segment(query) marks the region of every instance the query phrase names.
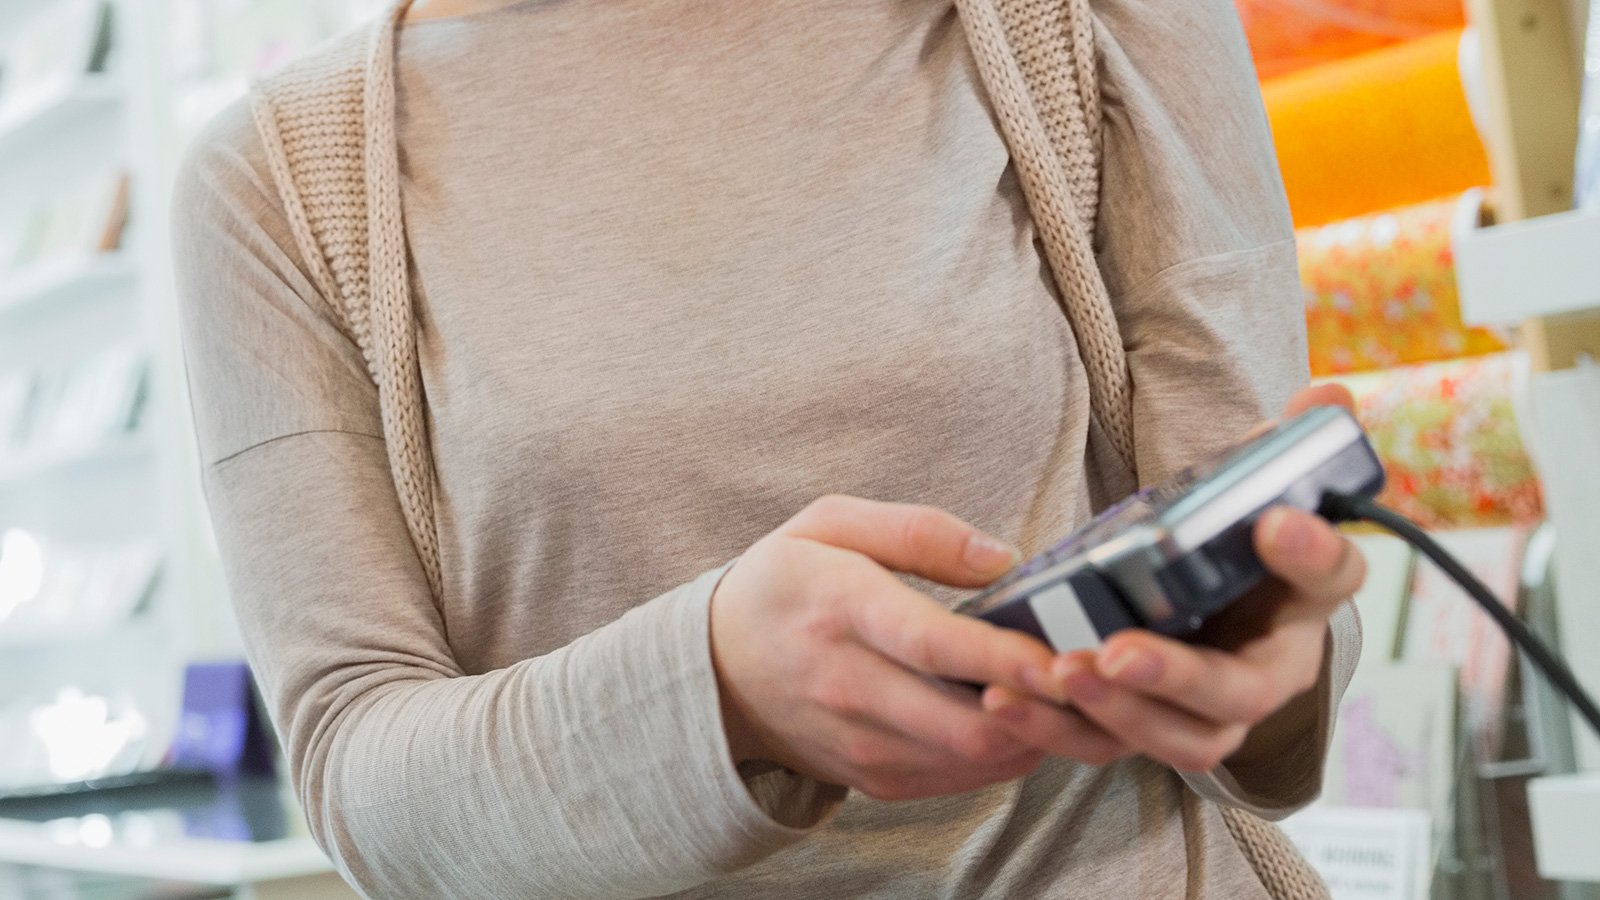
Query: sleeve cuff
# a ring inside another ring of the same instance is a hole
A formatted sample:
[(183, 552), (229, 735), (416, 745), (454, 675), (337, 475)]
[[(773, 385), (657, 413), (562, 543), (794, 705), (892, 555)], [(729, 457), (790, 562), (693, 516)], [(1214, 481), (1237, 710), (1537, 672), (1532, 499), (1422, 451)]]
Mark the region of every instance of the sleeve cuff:
[[(841, 805), (848, 789), (799, 775), (776, 764), (753, 762), (735, 767), (725, 736), (719, 690), (710, 653), (709, 613), (711, 596), (732, 563), (705, 574), (690, 584), (682, 610), (683, 654), (686, 674), (684, 708), (696, 725), (693, 730), (699, 744), (691, 754), (702, 763), (702, 783), (713, 787), (726, 822), (737, 826), (758, 858), (799, 840), (828, 821)], [(745, 855), (738, 848), (730, 847), (731, 859)]]
[[(609, 671), (606, 689), (619, 692), (611, 698), (589, 696), (587, 702), (599, 705), (590, 723), (568, 739), (589, 744), (582, 756), (609, 758), (601, 777), (610, 782), (588, 793), (603, 796), (618, 806), (616, 821), (631, 822), (632, 838), (660, 868), (693, 883), (743, 868), (801, 839), (827, 821), (838, 808), (847, 791), (775, 767), (735, 766), (724, 735), (718, 688), (710, 654), (709, 613), (711, 595), (729, 566), (722, 566), (634, 610), (584, 644), (581, 671)], [(636, 702), (619, 705), (617, 697), (633, 697)]]

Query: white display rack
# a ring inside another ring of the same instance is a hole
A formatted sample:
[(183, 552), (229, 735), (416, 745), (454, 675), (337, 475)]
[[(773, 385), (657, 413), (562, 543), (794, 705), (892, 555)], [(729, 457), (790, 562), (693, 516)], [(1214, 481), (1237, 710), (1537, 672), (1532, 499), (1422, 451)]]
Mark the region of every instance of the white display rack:
[(332, 865), (310, 837), (296, 836), (258, 843), (186, 837), (140, 840), (104, 837), (113, 829), (100, 824), (107, 817), (85, 817), (84, 822), (38, 823), (0, 819), (0, 857), (19, 864), (177, 883), (220, 885), (233, 889), (227, 896), (255, 900), (348, 900), (354, 896), (333, 871)]
[(1551, 214), (1484, 228), (1457, 229), (1454, 249), (1463, 320), (1469, 324), (1516, 325), (1527, 319), (1593, 311), (1600, 306), (1600, 271), (1595, 254), (1600, 245), (1600, 211), (1581, 210)]
[(137, 284), (137, 263), (130, 255), (122, 253), (76, 255), (48, 261), (17, 273), (8, 273), (0, 283), (0, 318), (21, 309), (51, 307), (115, 291), (131, 291)]
[[(56, 628), (12, 634), (0, 629), (0, 652), (12, 651), (21, 649), (38, 650), (47, 650), (54, 647), (68, 653), (76, 647), (93, 646), (93, 642), (104, 640), (128, 628), (129, 624), (137, 624), (145, 613), (135, 612), (115, 622), (101, 623), (86, 627)], [(18, 860), (7, 860), (14, 863)]]
[(1529, 786), (1530, 812), (1534, 826), (1535, 852), (1539, 873), (1548, 879), (1600, 882), (1600, 832), (1595, 821), (1600, 805), (1600, 773), (1582, 774), (1534, 779)]
[[(0, 204), (50, 203), (90, 177), (114, 170), (128, 175), (127, 222), (115, 253), (81, 250), (0, 275), (0, 367), (5, 373), (70, 370), (115, 348), (128, 347), (149, 363), (136, 431), (90, 443), (24, 449), (0, 461), (0, 531), (17, 528), (57, 546), (148, 544), (160, 554), (161, 576), (137, 615), (82, 622), (73, 630), (23, 629), (0, 639), (0, 710), (14, 719), (32, 698), (75, 686), (98, 696), (122, 692), (157, 729), (177, 722), (183, 666), (194, 660), (238, 656), (202, 499), (182, 365), (166, 225), (178, 155), (170, 111), (165, 4), (143, 0), (110, 0), (114, 21), (110, 65), (105, 73), (62, 76), (8, 92), (0, 101)], [(0, 27), (23, 27), (28, 15), (55, 12), (54, 0), (30, 2), (32, 9), (0, 16)], [(32, 736), (7, 732), (0, 741), (9, 751)], [(146, 765), (158, 762), (166, 746), (154, 741)], [(44, 393), (36, 403), (64, 402), (62, 396)], [(17, 754), (0, 753), (0, 766)]]
[(31, 152), (57, 134), (87, 120), (99, 119), (116, 112), (125, 100), (124, 92), (112, 77), (105, 75), (85, 75), (72, 80), (56, 81), (0, 101), (0, 162), (20, 153)]
[[(127, 225), (118, 252), (56, 259), (21, 270), (0, 272), (0, 373), (68, 369), (112, 346), (133, 345), (150, 363), (136, 432), (92, 446), (44, 451), (0, 460), (0, 531), (20, 527), (66, 547), (146, 541), (160, 553), (160, 572), (149, 597), (127, 616), (63, 630), (36, 628), (0, 638), (0, 705), (69, 684), (91, 693), (136, 695), (155, 735), (177, 728), (184, 664), (243, 656), (205, 511), (185, 380), (168, 224), (177, 169), (201, 115), (242, 92), (255, 60), (247, 44), (255, 29), (320, 32), (374, 11), (385, 0), (294, 0), (264, 4), (219, 4), (211, 0), (110, 0), (113, 25), (105, 72), (16, 87), (0, 98), (0, 211), (51, 200), (54, 190), (112, 170), (128, 176)], [(69, 840), (48, 825), (0, 820), (0, 865), (33, 865), (125, 876), (230, 885), (239, 898), (349, 897), (324, 854), (305, 836), (244, 847), (208, 840), (117, 841)], [(60, 0), (8, 0), (0, 4), (0, 49), (35, 14), (56, 9)], [(200, 33), (237, 16), (227, 36), (196, 54)], [(142, 756), (145, 765), (159, 763), (167, 747), (153, 739)], [(296, 29), (294, 15), (315, 27)], [(276, 32), (263, 35), (264, 47), (277, 40)]]
[(104, 444), (68, 450), (25, 454), (10, 460), (0, 460), (0, 498), (10, 491), (48, 487), (51, 480), (59, 478), (72, 478), (91, 468), (147, 464), (158, 450), (154, 442), (140, 435), (133, 435)]
[[(1584, 358), (1600, 355), (1600, 316), (1600, 290), (1599, 218), (1571, 210), (1585, 40), (1590, 31), (1589, 0), (1466, 0), (1469, 21), (1477, 34), (1484, 102), (1478, 118), (1490, 159), (1497, 226), (1456, 228), (1456, 262), (1464, 320), (1517, 325), (1520, 342), (1535, 363), (1523, 403), (1534, 415), (1519, 418), (1538, 467), (1556, 540), (1554, 579), (1562, 650), (1581, 685), (1600, 694), (1600, 659), (1592, 651), (1600, 625), (1594, 590), (1600, 579), (1600, 555), (1593, 552), (1600, 524), (1594, 499), (1600, 492), (1593, 460), (1594, 436), (1600, 433), (1600, 382)], [(1586, 784), (1598, 776), (1537, 780), (1529, 791), (1536, 859), (1542, 875), (1600, 882), (1600, 845), (1593, 822), (1600, 787), (1569, 794), (1559, 785)], [(1600, 743), (1575, 714), (1571, 718), (1578, 769), (1600, 770)]]

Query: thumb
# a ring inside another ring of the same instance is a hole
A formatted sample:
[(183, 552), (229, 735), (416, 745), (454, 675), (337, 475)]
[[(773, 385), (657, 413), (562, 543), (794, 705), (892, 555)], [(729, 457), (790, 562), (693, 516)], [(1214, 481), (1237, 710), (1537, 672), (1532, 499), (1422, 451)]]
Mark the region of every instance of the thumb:
[(1316, 406), (1338, 406), (1354, 413), (1354, 399), (1349, 389), (1342, 384), (1327, 382), (1308, 387), (1298, 392), (1288, 401), (1283, 418), (1291, 418)]
[(917, 575), (952, 587), (978, 587), (988, 583), (1016, 564), (1021, 556), (1015, 548), (984, 533), (949, 513), (927, 506), (887, 503), (833, 494), (816, 500), (777, 530), (782, 534), (812, 540), (862, 554), (890, 570)]

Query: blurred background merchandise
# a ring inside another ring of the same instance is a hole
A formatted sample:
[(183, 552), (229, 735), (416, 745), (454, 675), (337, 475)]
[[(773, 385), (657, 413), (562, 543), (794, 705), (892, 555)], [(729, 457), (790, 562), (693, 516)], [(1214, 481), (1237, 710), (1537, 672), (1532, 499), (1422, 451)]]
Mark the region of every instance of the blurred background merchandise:
[[(376, 0), (0, 0), (0, 897), (346, 896), (285, 795), (249, 684), (200, 494), (176, 325), (166, 220), (173, 173), (193, 135), (250, 82), (386, 6)], [(1582, 651), (1600, 635), (1599, 572), (1600, 485), (1584, 463), (1600, 440), (1599, 291), (1593, 248), (1600, 244), (1600, 34), (1588, 0), (1235, 0), (1259, 72), (1297, 232), (1313, 377), (1346, 382), (1390, 469), (1385, 502), (1428, 525), (1537, 630), (1565, 649), (1592, 690), (1600, 693), (1600, 659)], [(1597, 898), (1600, 856), (1562, 838), (1588, 832), (1600, 784), (1573, 771), (1600, 769), (1600, 748), (1575, 739), (1563, 708), (1520, 664), (1489, 621), (1396, 541), (1362, 534), (1372, 576), (1359, 597), (1367, 643), (1333, 739), (1323, 800), (1285, 825), (1343, 900)]]

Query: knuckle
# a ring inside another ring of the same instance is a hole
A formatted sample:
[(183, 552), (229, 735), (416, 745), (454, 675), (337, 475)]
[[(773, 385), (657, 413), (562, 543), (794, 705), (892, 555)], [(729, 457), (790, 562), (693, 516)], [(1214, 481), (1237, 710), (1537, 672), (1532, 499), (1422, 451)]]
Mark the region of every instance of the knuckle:
[(818, 678), (811, 691), (813, 702), (819, 706), (832, 712), (847, 715), (855, 714), (860, 711), (861, 699), (855, 685), (848, 679), (835, 674), (827, 674)]
[(997, 727), (986, 721), (960, 728), (953, 737), (952, 748), (958, 755), (969, 762), (980, 763), (995, 761), (1009, 748), (1011, 742), (1008, 736)]
[(1201, 667), (1188, 658), (1180, 657), (1175, 659), (1169, 654), (1167, 663), (1163, 668), (1156, 687), (1171, 695), (1188, 695), (1209, 693), (1212, 689), (1212, 679), (1202, 672)]
[(826, 594), (821, 601), (813, 604), (811, 609), (802, 621), (802, 630), (806, 636), (817, 642), (828, 644), (837, 643), (843, 640), (849, 633), (848, 623), (839, 603), (832, 601)]
[(779, 531), (803, 531), (843, 517), (849, 499), (843, 494), (827, 494), (814, 499), (793, 516)]
[(885, 598), (885, 582), (894, 578), (876, 563), (864, 556), (850, 555), (830, 563), (830, 598), (844, 610), (857, 610), (865, 612), (887, 611), (893, 613), (898, 611), (898, 606)]
[(920, 555), (933, 545), (944, 524), (942, 516), (931, 507), (912, 507), (902, 521), (900, 528), (902, 545)]
[(899, 648), (902, 662), (914, 669), (927, 673), (932, 673), (934, 660), (932, 636), (927, 628), (921, 624), (908, 622), (903, 627), (899, 636)]
[(891, 778), (869, 779), (862, 788), (862, 792), (877, 800), (885, 802), (896, 802), (915, 798), (915, 794), (907, 785), (898, 779)]
[(850, 766), (859, 771), (871, 770), (882, 762), (882, 750), (877, 741), (866, 735), (854, 735), (845, 738), (841, 744), (838, 751), (842, 759)]
[(1245, 706), (1243, 718), (1246, 723), (1253, 725), (1262, 722), (1278, 710), (1284, 704), (1284, 699), (1271, 692), (1263, 692), (1252, 698)]
[(1325, 553), (1326, 562), (1318, 573), (1324, 581), (1332, 583), (1338, 582), (1341, 588), (1344, 580), (1355, 575), (1363, 569), (1364, 561), (1352, 542), (1342, 536), (1330, 531), (1327, 538), (1331, 545)]
[(885, 779), (871, 777), (860, 779), (853, 785), (855, 789), (875, 800), (886, 801), (893, 799), (890, 795), (891, 789), (889, 782)]
[(807, 505), (803, 511), (804, 514), (814, 519), (830, 519), (840, 516), (848, 502), (847, 497), (842, 494), (833, 493), (820, 496)]

